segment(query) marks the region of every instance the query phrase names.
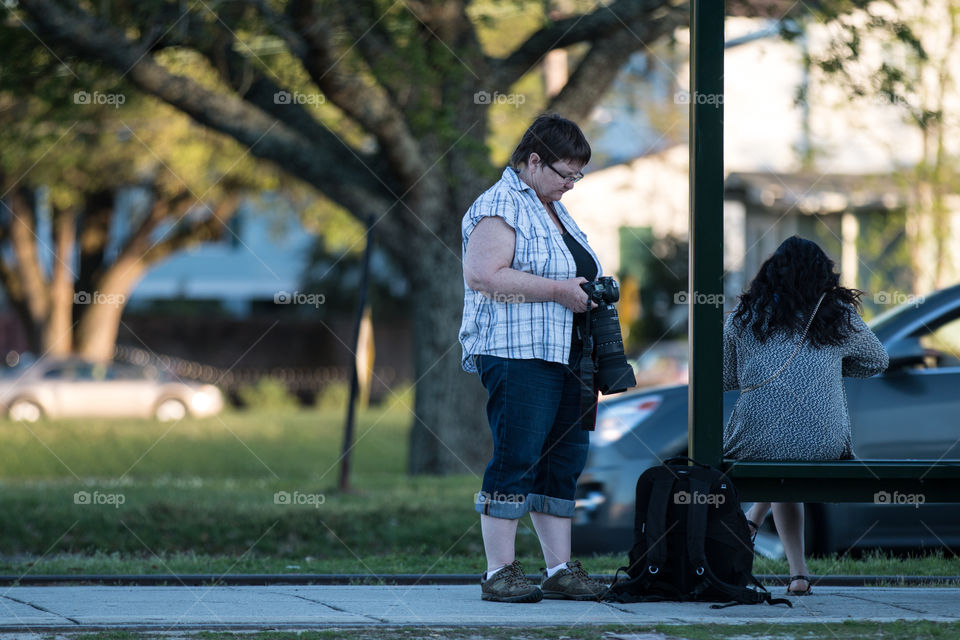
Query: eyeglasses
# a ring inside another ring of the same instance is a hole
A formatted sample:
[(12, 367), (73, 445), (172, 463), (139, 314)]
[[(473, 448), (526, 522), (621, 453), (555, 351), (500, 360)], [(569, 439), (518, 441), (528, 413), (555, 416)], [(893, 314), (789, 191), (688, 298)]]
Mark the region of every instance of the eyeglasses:
[(557, 170), (549, 163), (543, 163), (548, 167), (564, 180), (564, 182), (572, 184), (578, 182), (584, 178), (583, 174), (579, 172), (572, 176), (566, 176), (561, 173)]

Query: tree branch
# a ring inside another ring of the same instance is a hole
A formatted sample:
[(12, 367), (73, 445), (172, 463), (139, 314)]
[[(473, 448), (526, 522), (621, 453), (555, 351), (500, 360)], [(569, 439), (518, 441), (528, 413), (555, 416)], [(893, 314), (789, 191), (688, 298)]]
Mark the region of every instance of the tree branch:
[(382, 16), (374, 15), (375, 4), (371, 2), (345, 2), (340, 5), (345, 26), (353, 38), (355, 47), (376, 79), (389, 95), (392, 102), (402, 109), (409, 103), (408, 96), (415, 91), (415, 87), (409, 81), (410, 74), (409, 61), (397, 54), (397, 47), (383, 26)]
[[(217, 21), (212, 23), (195, 21), (185, 18), (181, 20), (187, 37), (182, 35), (174, 40), (177, 45), (194, 49), (206, 57), (228, 85), (244, 100), (283, 123), (318, 145), (328, 144), (332, 134), (308, 112), (304, 105), (292, 101), (292, 94), (274, 82), (252, 65), (250, 60), (236, 52), (237, 41), (229, 26)], [(371, 174), (377, 175), (390, 185), (389, 171), (378, 156), (362, 153), (347, 146), (345, 142), (339, 141), (338, 146), (344, 147), (354, 153)], [(389, 188), (395, 192), (399, 187), (394, 185)]]
[(22, 0), (19, 4), (30, 16), (33, 28), (39, 35), (62, 42), (83, 57), (95, 60), (126, 74), (133, 84), (184, 112), (198, 122), (233, 137), (249, 148), (255, 156), (270, 160), (312, 185), (352, 213), (359, 216), (386, 210), (393, 199), (389, 191), (359, 158), (361, 154), (352, 149), (345, 154), (344, 143), (323, 127), (322, 141), (306, 140), (298, 132), (236, 96), (215, 93), (186, 77), (173, 74), (147, 56), (142, 55), (142, 45), (128, 40), (122, 32), (81, 11), (68, 12), (50, 0)]
[(405, 190), (416, 184), (428, 168), (418, 142), (409, 129), (402, 113), (390, 100), (390, 96), (381, 86), (363, 82), (358, 76), (343, 70), (343, 56), (336, 56), (330, 24), (318, 11), (314, 0), (292, 0), (289, 11), (296, 29), (308, 47), (301, 60), (311, 78), (330, 101), (377, 139), (391, 169)]
[(195, 199), (188, 190), (183, 190), (173, 197), (166, 199), (160, 199), (155, 197), (150, 210), (124, 244), (117, 261), (132, 259), (142, 261), (145, 255), (151, 248), (150, 238), (160, 223), (166, 219), (171, 218), (178, 220), (195, 204)]
[(250, 4), (254, 6), (258, 12), (272, 30), (283, 39), (291, 53), (298, 58), (305, 54), (307, 46), (300, 34), (296, 32), (287, 15), (275, 12), (269, 5), (268, 0), (250, 0)]
[(596, 41), (581, 61), (561, 91), (551, 102), (547, 110), (557, 112), (573, 120), (585, 120), (597, 102), (597, 96), (604, 94), (613, 83), (617, 75), (634, 52), (676, 29), (684, 20), (675, 13), (670, 13), (651, 20), (640, 21), (631, 27), (624, 26), (612, 36)]
[(493, 62), (492, 80), (490, 90), (506, 90), (541, 61), (544, 56), (552, 50), (587, 41), (595, 42), (619, 31), (626, 25), (637, 25), (663, 8), (670, 9), (674, 0), (617, 0), (609, 6), (601, 6), (589, 14), (570, 17), (556, 21), (534, 33), (507, 57)]
[(145, 264), (152, 264), (179, 250), (201, 243), (220, 239), (229, 222), (236, 214), (242, 201), (242, 194), (233, 191), (227, 193), (205, 219), (188, 224), (179, 225), (172, 234), (152, 247), (143, 255), (142, 260)]

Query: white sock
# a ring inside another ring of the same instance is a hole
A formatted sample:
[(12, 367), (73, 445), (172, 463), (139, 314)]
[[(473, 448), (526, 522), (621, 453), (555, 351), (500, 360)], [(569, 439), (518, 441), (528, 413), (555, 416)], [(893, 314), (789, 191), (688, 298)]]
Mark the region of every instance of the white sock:
[(484, 581), (488, 580), (494, 575), (501, 570), (507, 566), (506, 564), (504, 567), (500, 567), (496, 569), (492, 570), (488, 570), (485, 574)]
[(550, 578), (561, 569), (568, 568), (568, 564), (565, 562), (553, 567), (547, 569), (547, 577)]

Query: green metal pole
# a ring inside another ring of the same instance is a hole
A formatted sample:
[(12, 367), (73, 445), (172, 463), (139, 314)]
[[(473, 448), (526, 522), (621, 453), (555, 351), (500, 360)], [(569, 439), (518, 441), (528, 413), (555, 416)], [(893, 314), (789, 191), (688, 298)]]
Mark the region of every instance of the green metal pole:
[(722, 460), (722, 337), (723, 305), (723, 76), (725, 3), (721, 0), (691, 0), (690, 101), (690, 160), (689, 285), (688, 289), (690, 354), (689, 416), (688, 431), (690, 456), (702, 463), (719, 466)]

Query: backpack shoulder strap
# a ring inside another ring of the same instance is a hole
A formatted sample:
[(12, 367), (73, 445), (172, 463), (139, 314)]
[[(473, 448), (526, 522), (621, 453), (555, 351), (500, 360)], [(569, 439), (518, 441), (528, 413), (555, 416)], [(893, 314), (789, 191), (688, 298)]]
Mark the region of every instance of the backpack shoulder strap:
[(753, 582), (760, 588), (758, 590), (734, 585), (724, 582), (715, 576), (708, 564), (705, 568), (705, 581), (710, 586), (730, 599), (730, 603), (710, 605), (714, 609), (724, 608), (738, 604), (757, 604), (765, 602), (771, 605), (785, 604), (792, 609), (792, 603), (786, 598), (774, 598), (754, 577)]
[[(694, 591), (698, 594), (711, 587), (723, 594), (736, 604), (755, 604), (763, 602), (770, 604), (786, 604), (792, 608), (792, 603), (785, 599), (775, 598), (752, 576), (754, 583), (759, 586), (760, 591), (727, 583), (718, 578), (713, 572), (706, 557), (705, 547), (708, 501), (695, 499), (694, 494), (709, 495), (711, 484), (700, 478), (690, 477), (691, 504), (688, 511), (687, 548), (688, 557), (701, 581)], [(712, 608), (723, 608), (731, 604), (713, 606)]]
[(707, 563), (705, 549), (705, 539), (706, 535), (708, 502), (704, 500), (697, 500), (696, 495), (709, 496), (710, 492), (710, 484), (700, 478), (694, 477), (692, 473), (689, 480), (690, 494), (690, 501), (687, 513), (687, 549), (688, 559), (697, 572), (697, 576), (702, 576)]
[(668, 468), (666, 473), (658, 474), (654, 480), (650, 498), (647, 509), (646, 531), (645, 531), (647, 551), (647, 565), (654, 567), (656, 571), (665, 564), (667, 558), (666, 527), (666, 519), (669, 499), (672, 495), (675, 478)]

